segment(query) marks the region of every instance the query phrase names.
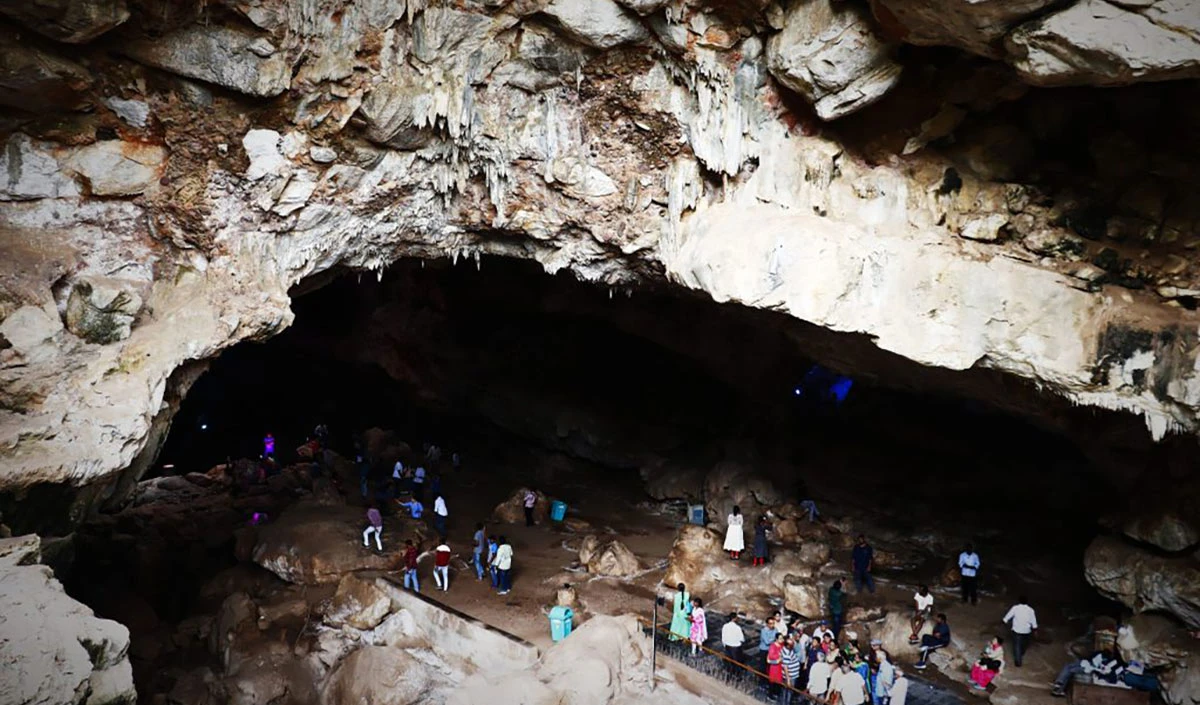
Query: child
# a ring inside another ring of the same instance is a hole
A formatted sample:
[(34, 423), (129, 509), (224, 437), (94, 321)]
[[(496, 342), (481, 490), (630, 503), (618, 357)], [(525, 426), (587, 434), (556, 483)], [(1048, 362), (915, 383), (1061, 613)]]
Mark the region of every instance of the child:
[(695, 597), (692, 600), (693, 607), (691, 616), (692, 622), (690, 633), (690, 639), (692, 646), (692, 657), (696, 656), (699, 648), (707, 639), (708, 635), (705, 612), (702, 607), (702, 599)]

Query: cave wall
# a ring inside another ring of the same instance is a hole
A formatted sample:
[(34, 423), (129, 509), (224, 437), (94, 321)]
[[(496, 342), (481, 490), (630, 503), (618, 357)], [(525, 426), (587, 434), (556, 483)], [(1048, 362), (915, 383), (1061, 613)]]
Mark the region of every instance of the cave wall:
[[(1195, 183), (1190, 143), (1152, 153), (1140, 166), (1122, 158), (1122, 144), (1142, 153), (1142, 135), (1104, 133), (1093, 151), (1129, 168), (1114, 175), (1091, 152), (1079, 161), (1039, 159), (1033, 128), (988, 120), (999, 104), (1030, 104), (1027, 85), (1102, 85), (1195, 78), (1200, 61), (1186, 3), (1110, 4), (1097, 0), (1056, 5), (887, 0), (872, 3), (520, 0), (455, 3), (228, 0), (214, 3), (93, 1), (7, 4), (0, 32), (0, 104), (4, 104), (0, 191), (0, 489), (44, 482), (86, 483), (132, 466), (170, 415), (173, 372), (242, 340), (268, 338), (291, 323), (290, 287), (338, 266), (378, 272), (401, 257), (461, 259), (493, 254), (527, 259), (623, 291), (661, 282), (870, 338), (881, 349), (931, 367), (1000, 369), (1077, 403), (1141, 413), (1155, 438), (1175, 429), (1195, 430), (1200, 419), (1191, 247), (1195, 217), (1142, 176)], [(1150, 184), (1147, 208), (1131, 194), (1125, 212), (1095, 213), (1117, 181)], [(958, 20), (932, 28), (921, 20), (950, 8)], [(1064, 107), (1037, 124), (1088, 119)], [(1161, 112), (1195, 113), (1193, 100), (1162, 105)], [(929, 53), (903, 43), (957, 47)], [(1089, 178), (1054, 180), (1063, 170)]]

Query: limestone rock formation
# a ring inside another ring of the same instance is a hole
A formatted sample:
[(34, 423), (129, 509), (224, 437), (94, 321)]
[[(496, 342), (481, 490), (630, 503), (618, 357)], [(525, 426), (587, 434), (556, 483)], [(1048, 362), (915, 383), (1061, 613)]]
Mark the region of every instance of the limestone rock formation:
[(1080, 0), (1065, 9), (1017, 28), (1006, 40), (1011, 62), (1023, 78), (1036, 85), (1119, 85), (1148, 80), (1167, 80), (1200, 77), (1200, 20), (1194, 3), (1189, 0), (1159, 0), (1155, 2), (1109, 2), (1105, 0)]
[(587, 569), (590, 574), (608, 577), (630, 577), (639, 573), (643, 568), (637, 556), (623, 543), (618, 540), (602, 541), (594, 535), (584, 537), (579, 550), (579, 560)]
[(132, 705), (137, 699), (128, 655), (129, 633), (125, 627), (113, 621), (95, 618), (91, 610), (67, 596), (49, 568), (38, 565), (6, 565), (0, 568), (0, 661), (6, 665), (0, 671), (0, 690), (7, 701), (23, 703), (47, 703), (81, 705)]
[(1107, 597), (1121, 602), (1136, 612), (1163, 611), (1172, 614), (1194, 629), (1200, 627), (1200, 560), (1196, 556), (1166, 557), (1156, 555), (1113, 537), (1101, 536), (1094, 540), (1085, 553), (1084, 560), (1085, 576), (1090, 584)]
[(704, 499), (708, 516), (711, 521), (722, 523), (734, 506), (738, 506), (746, 518), (745, 530), (750, 537), (753, 532), (752, 523), (770, 507), (782, 503), (784, 496), (768, 476), (748, 464), (732, 461), (722, 461), (714, 466), (704, 479)]
[(53, 40), (70, 43), (85, 43), (114, 28), (126, 21), (130, 14), (125, 0), (91, 0), (87, 2), (79, 2), (71, 0), (38, 0), (37, 2), (21, 3), (7, 3), (0, 8), (0, 12), (21, 24)]
[(829, 0), (792, 3), (784, 16), (782, 30), (768, 41), (766, 54), (771, 74), (784, 85), (798, 92), (811, 102), (819, 118), (830, 120), (852, 113), (878, 100), (898, 82), (902, 67), (891, 58), (895, 47), (879, 36), (868, 14), (860, 5)]
[(622, 44), (640, 41), (648, 37), (648, 32), (635, 17), (630, 14), (613, 0), (552, 0), (544, 9), (545, 13), (559, 23), (567, 34), (581, 43), (600, 49), (610, 49)]
[(286, 511), (276, 520), (260, 528), (253, 552), (253, 561), (288, 582), (310, 585), (340, 581), (345, 574), (362, 569), (388, 570), (398, 565), (403, 545), (403, 535), (386, 523), (384, 537), (385, 552), (379, 553), (372, 547), (363, 547), (361, 532), (365, 519), (358, 508), (310, 503), (299, 503)]
[(820, 617), (826, 613), (823, 607), (820, 588), (810, 576), (806, 577), (790, 574), (784, 579), (784, 604), (785, 608), (807, 618), (811, 619)]
[(1122, 626), (1116, 643), (1121, 656), (1126, 662), (1141, 661), (1147, 668), (1161, 669), (1159, 677), (1164, 700), (1171, 705), (1192, 705), (1196, 702), (1195, 697), (1200, 691), (1200, 654), (1195, 653), (1194, 640), (1188, 632), (1173, 620), (1159, 615), (1143, 614), (1134, 616)]
[(366, 646), (356, 650), (344, 659), (331, 674), (325, 684), (321, 694), (322, 703), (326, 705), (340, 705), (344, 703), (363, 703), (369, 705), (408, 705), (420, 701), (429, 685), (429, 679), (422, 664), (404, 650), (385, 646)]
[(378, 626), (391, 611), (391, 601), (388, 595), (378, 588), (371, 582), (359, 578), (351, 573), (342, 577), (324, 618), (326, 622), (334, 626), (347, 625), (358, 630), (370, 630)]
[(160, 38), (135, 41), (122, 45), (121, 50), (139, 61), (174, 73), (212, 83), (252, 96), (269, 97), (277, 95), (288, 89), (291, 78), (291, 62), (286, 53), (278, 51), (267, 38), (243, 30), (217, 25), (190, 25)]
[(999, 58), (1003, 56), (1002, 40), (1009, 30), (1023, 20), (1054, 4), (1054, 0), (872, 0), (872, 6), (877, 17), (885, 28), (898, 30), (903, 41), (913, 44), (954, 46), (979, 55)]

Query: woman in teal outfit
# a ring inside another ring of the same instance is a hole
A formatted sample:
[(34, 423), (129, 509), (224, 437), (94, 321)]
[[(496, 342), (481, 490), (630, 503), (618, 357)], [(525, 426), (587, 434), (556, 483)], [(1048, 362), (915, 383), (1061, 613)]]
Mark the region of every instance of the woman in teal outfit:
[(683, 583), (678, 583), (677, 592), (674, 598), (672, 618), (670, 629), (673, 640), (688, 639), (691, 627), (691, 614), (692, 610), (691, 597)]

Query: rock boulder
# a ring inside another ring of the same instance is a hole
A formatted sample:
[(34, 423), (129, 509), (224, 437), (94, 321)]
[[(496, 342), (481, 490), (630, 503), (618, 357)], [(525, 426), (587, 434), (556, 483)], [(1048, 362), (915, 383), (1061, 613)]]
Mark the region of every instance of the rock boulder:
[(314, 584), (338, 582), (344, 574), (363, 569), (388, 570), (398, 565), (401, 555), (402, 537), (390, 532), (400, 521), (385, 523), (384, 540), (385, 551), (381, 553), (363, 546), (361, 532), (365, 522), (364, 513), (357, 508), (325, 505), (306, 502), (295, 505), (284, 512), (277, 521), (260, 527), (252, 556), (255, 563), (287, 581), (299, 584)]
[(638, 19), (612, 0), (552, 0), (544, 10), (547, 15), (556, 20), (566, 34), (580, 43), (599, 49), (608, 49), (624, 44), (640, 41), (648, 37), (648, 32)]
[(1009, 61), (1025, 81), (1041, 86), (1086, 85), (1112, 86), (1144, 81), (1176, 80), (1200, 77), (1200, 15), (1193, 0), (1159, 0), (1155, 2), (1107, 2), (1103, 0), (1081, 0), (1055, 13), (1020, 26), (1005, 39)]
[(1137, 613), (1159, 610), (1171, 613), (1192, 628), (1200, 628), (1200, 560), (1196, 556), (1166, 557), (1153, 554), (1118, 538), (1102, 536), (1094, 540), (1085, 553), (1084, 566), (1086, 580), (1108, 598), (1120, 601)]
[(137, 40), (120, 45), (120, 50), (135, 60), (166, 71), (215, 84), (238, 92), (261, 97), (277, 96), (287, 90), (291, 79), (291, 62), (284, 51), (275, 51), (268, 41), (253, 32), (215, 24), (193, 24), (158, 38)]
[(321, 701), (324, 705), (342, 705), (349, 703), (364, 705), (409, 705), (422, 699), (431, 683), (425, 666), (402, 649), (385, 646), (367, 646), (356, 650), (344, 659), (330, 675), (322, 688)]
[(616, 540), (601, 542), (594, 536), (586, 536), (581, 545), (579, 555), (580, 563), (585, 565), (590, 574), (609, 577), (630, 577), (642, 571), (642, 566), (636, 555), (621, 542)]
[(901, 39), (909, 44), (952, 46), (983, 56), (1000, 59), (1003, 55), (1002, 40), (1009, 29), (1021, 21), (1054, 4), (1056, 0), (872, 0), (872, 9), (883, 27), (896, 31)]
[(878, 100), (898, 82), (902, 67), (893, 58), (894, 46), (879, 35), (868, 11), (858, 4), (836, 2), (832, 0), (813, 0), (791, 4), (784, 17), (782, 30), (767, 42), (767, 58), (769, 71), (780, 83), (806, 97), (822, 120), (832, 120), (854, 112)]
[(125, 22), (130, 14), (125, 0), (39, 0), (35, 2), (17, 2), (0, 4), (1, 12), (19, 23), (53, 40), (74, 44), (87, 42)]
[(815, 619), (825, 614), (822, 603), (820, 588), (811, 577), (805, 578), (795, 575), (788, 575), (784, 581), (784, 607), (806, 618)]
[(333, 626), (348, 626), (361, 630), (374, 629), (391, 612), (391, 601), (389, 596), (370, 581), (361, 579), (352, 574), (343, 576), (324, 616), (324, 621)]

